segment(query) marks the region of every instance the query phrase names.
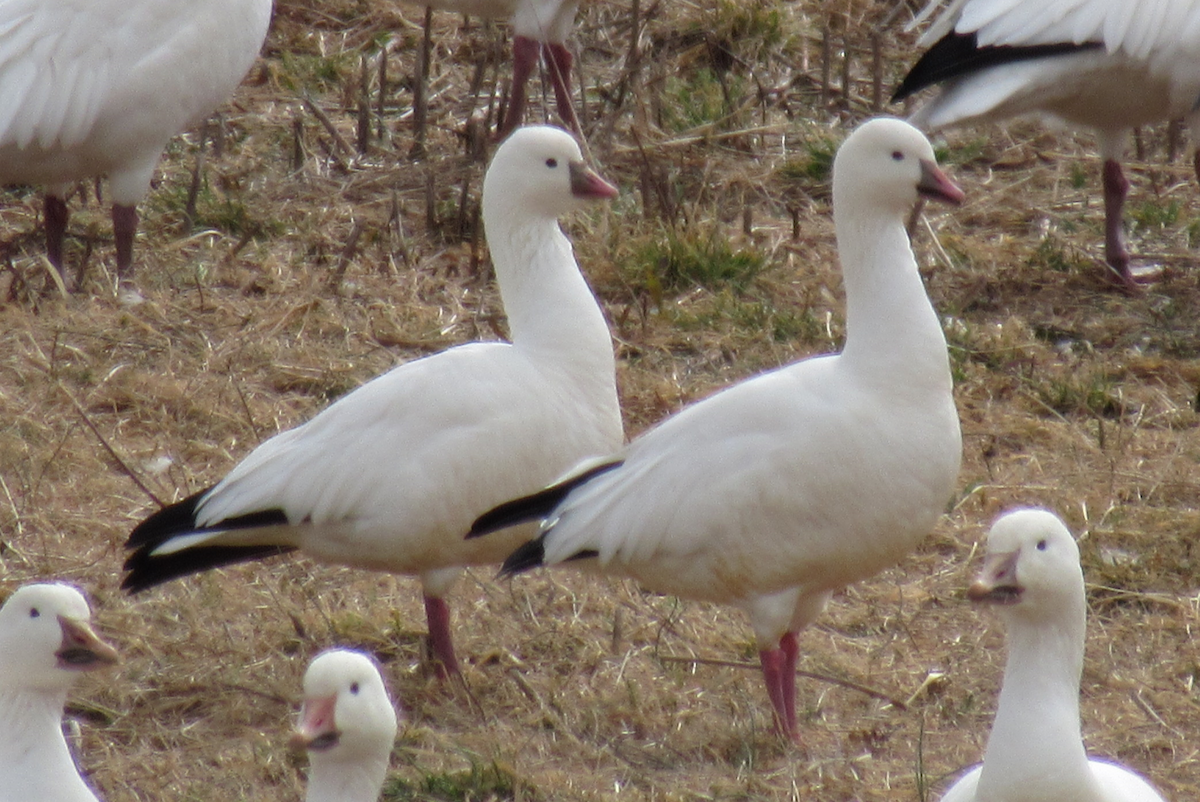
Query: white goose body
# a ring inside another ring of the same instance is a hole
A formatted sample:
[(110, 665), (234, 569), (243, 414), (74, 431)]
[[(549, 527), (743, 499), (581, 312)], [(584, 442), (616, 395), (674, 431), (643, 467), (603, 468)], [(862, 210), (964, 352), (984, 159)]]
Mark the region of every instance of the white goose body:
[(304, 699), (299, 721), (291, 739), (293, 747), (308, 750), (310, 763), (306, 802), (377, 802), (385, 778), (397, 731), (397, 714), (375, 660), (363, 653), (346, 649), (332, 649), (319, 654), (310, 664), (304, 678)]
[(764, 674), (781, 729), (794, 738), (795, 635), (819, 613), (833, 591), (898, 562), (930, 531), (953, 493), (961, 457), (961, 440), (944, 337), (919, 275), (904, 229), (904, 218), (921, 193), (957, 203), (962, 193), (937, 170), (928, 141), (914, 128), (895, 119), (864, 123), (841, 147), (834, 165), (834, 214), (847, 297), (847, 338), (842, 354), (807, 359), (738, 384), (689, 407), (633, 441), (587, 479), (571, 478), (533, 498), (512, 502), (476, 523), (475, 535), (533, 516), (544, 516), (543, 536), (508, 559), (507, 572), (594, 555), (603, 569), (635, 578), (654, 591), (738, 605), (748, 611), (762, 655)]
[[(1187, 116), (1194, 140), (1200, 132), (1200, 5), (1190, 0), (1059, 0), (952, 0), (917, 44), (928, 48), (893, 95), (896, 101), (930, 85), (940, 85), (940, 92), (916, 110), (909, 121), (929, 130), (1028, 115), (1049, 117), (1062, 124), (1095, 130), (1105, 164), (1106, 258), (1123, 285), (1134, 287), (1121, 229), (1123, 206), (1128, 187), (1120, 166), (1129, 132), (1135, 127)], [(944, 0), (934, 0), (924, 13), (932, 13)], [(1195, 166), (1200, 177), (1200, 155)]]
[[(258, 56), (270, 19), (272, 0), (7, 0), (0, 4), (0, 94), (6, 99), (0, 111), (0, 184), (33, 184), (47, 186), (49, 218), (51, 198), (62, 204), (63, 226), (66, 212), (62, 199), (75, 181), (108, 175), (118, 243), (118, 266), (122, 273), (130, 269), (120, 249), (132, 246), (133, 231), (118, 215), (122, 206), (136, 227), (135, 206), (146, 194), (162, 151), (173, 136), (201, 122), (229, 97)], [(47, 236), (60, 238), (47, 244), (52, 254), (61, 249), (61, 232), (52, 231), (48, 220)]]
[(0, 802), (96, 802), (97, 796), (80, 776), (62, 732), (63, 709), (68, 692), (80, 673), (116, 662), (116, 651), (97, 637), (90, 627), (90, 610), (82, 594), (72, 586), (57, 584), (39, 584), (20, 587), (0, 609), (0, 721), (4, 722), (5, 735), (0, 740)]
[(611, 339), (602, 313), (579, 269), (556, 217), (593, 199), (610, 197), (617, 191), (584, 166), (577, 145), (567, 132), (545, 126), (518, 130), (498, 150), (484, 182), (482, 215), (513, 342), (473, 343), (399, 366), (342, 398), (307, 423), (264, 442), (212, 488), (152, 515), (131, 533), (125, 587), (136, 590), (219, 565), (295, 548), (320, 561), (421, 576), (432, 634), (442, 664), (456, 671), (443, 598), (464, 565), (496, 563), (533, 533), (529, 528), (491, 542), (462, 539), (475, 517), (501, 501), (540, 488), (587, 457), (612, 452), (623, 440)]
[(999, 517), (989, 533), (984, 567), (967, 594), (975, 601), (994, 604), (1005, 619), (1008, 632), (1008, 655), (997, 711), (982, 765), (968, 772), (947, 791), (941, 802), (1161, 802), (1162, 798), (1142, 777), (1116, 764), (1089, 758), (1083, 745), (1079, 711), (1079, 685), (1083, 666), (1086, 620), (1086, 601), (1077, 545), (1064, 524), (1052, 512), (1022, 508)]

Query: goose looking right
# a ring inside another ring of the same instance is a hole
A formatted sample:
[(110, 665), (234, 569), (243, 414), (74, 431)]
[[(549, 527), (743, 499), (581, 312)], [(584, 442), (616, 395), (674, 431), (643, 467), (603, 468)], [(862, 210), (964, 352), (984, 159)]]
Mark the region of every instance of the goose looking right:
[(312, 660), (304, 676), (304, 699), (299, 722), (291, 738), (292, 747), (308, 751), (311, 768), (305, 802), (376, 802), (385, 778), (397, 731), (397, 715), (376, 662), (364, 653), (347, 649), (332, 649), (322, 653)]
[(96, 796), (81, 777), (72, 758), (62, 730), (63, 709), (69, 690), (81, 673), (117, 663), (117, 651), (96, 636), (90, 625), (91, 611), (82, 593), (65, 583), (26, 584), (11, 595), (0, 610), (0, 719), (5, 733), (0, 740), (0, 802), (97, 802)]
[(513, 342), (473, 342), (400, 365), (341, 398), (306, 423), (266, 440), (216, 485), (153, 513), (131, 532), (124, 588), (136, 592), (191, 573), (298, 549), (319, 561), (421, 576), (436, 671), (457, 674), (446, 596), (464, 566), (496, 563), (535, 532), (518, 530), (496, 540), (467, 542), (462, 535), (478, 515), (506, 499), (538, 489), (589, 456), (611, 452), (623, 439), (611, 337), (603, 313), (574, 260), (571, 244), (559, 227), (558, 217), (618, 191), (586, 166), (576, 141), (563, 129), (534, 125), (516, 130), (496, 151), (483, 182), (483, 221)]
[(514, 552), (503, 565), (506, 574), (583, 557), (595, 557), (604, 570), (631, 577), (655, 592), (736, 605), (747, 611), (757, 640), (764, 678), (780, 732), (796, 739), (795, 674), (798, 655), (797, 634), (820, 613), (833, 592), (897, 563), (929, 533), (953, 495), (961, 458), (961, 439), (945, 338), (925, 290), (905, 230), (905, 219), (921, 196), (959, 204), (964, 195), (937, 167), (930, 142), (915, 128), (895, 118), (866, 121), (841, 145), (833, 165), (833, 211), (846, 294), (846, 339), (842, 353), (805, 359), (735, 385), (669, 418), (608, 459), (538, 494), (506, 504), (475, 521), (473, 537), (530, 519), (543, 519), (543, 535)]
[(1115, 763), (1088, 758), (1082, 741), (1078, 698), (1084, 655), (1087, 604), (1077, 545), (1064, 523), (1052, 513), (1041, 509), (1018, 509), (999, 517), (989, 531), (984, 566), (966, 595), (973, 601), (995, 606), (1008, 628), (1008, 654), (998, 706), (982, 765), (971, 770), (950, 788), (940, 802), (1026, 802), (1033, 800), (1096, 802), (1164, 802), (1163, 797), (1142, 777)]

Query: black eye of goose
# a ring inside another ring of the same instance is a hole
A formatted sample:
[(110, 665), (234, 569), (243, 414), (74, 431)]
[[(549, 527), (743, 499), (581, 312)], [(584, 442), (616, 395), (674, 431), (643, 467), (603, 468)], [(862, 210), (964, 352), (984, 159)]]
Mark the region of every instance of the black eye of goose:
[(545, 163), (547, 167), (552, 169), (556, 168), (558, 163), (557, 159), (553, 158), (547, 158)]
[(29, 614), (29, 618), (36, 618), (40, 617), (40, 612), (38, 608), (35, 607), (30, 609)]
[(891, 157), (894, 161), (904, 161), (904, 155), (902, 151), (897, 150), (892, 152)]
[(358, 682), (353, 682), (350, 686), (350, 692), (355, 695), (359, 694), (360, 687)]
[(1047, 540), (1042, 539), (1037, 542), (1036, 547), (1039, 551), (1045, 551), (1048, 545)]

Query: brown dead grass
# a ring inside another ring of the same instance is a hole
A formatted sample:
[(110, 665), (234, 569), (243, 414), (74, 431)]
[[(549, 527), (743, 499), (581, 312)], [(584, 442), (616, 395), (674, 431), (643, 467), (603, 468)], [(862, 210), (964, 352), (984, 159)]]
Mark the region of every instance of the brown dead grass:
[[(0, 557), (7, 589), (44, 576), (72, 580), (91, 592), (101, 627), (126, 656), (117, 672), (80, 683), (85, 765), (107, 800), (294, 800), (302, 794), (302, 760), (286, 754), (284, 738), (306, 659), (332, 643), (356, 644), (379, 654), (410, 722), (395, 751), (394, 776), (414, 783), (473, 767), (501, 766), (523, 799), (920, 799), (924, 789), (981, 756), (1004, 656), (1001, 628), (962, 601), (983, 529), (998, 512), (1018, 502), (1052, 506), (1079, 532), (1092, 606), (1082, 699), (1089, 748), (1140, 768), (1175, 800), (1200, 795), (1200, 758), (1194, 745), (1200, 660), (1192, 636), (1199, 596), (1200, 452), (1197, 424), (1200, 290), (1187, 227), (1197, 214), (1196, 188), (1185, 164), (1164, 162), (1163, 131), (1146, 132), (1147, 161), (1133, 165), (1134, 204), (1179, 205), (1175, 222), (1139, 231), (1132, 245), (1168, 266), (1164, 279), (1138, 299), (1112, 294), (1095, 278), (1101, 216), (1092, 143), (1027, 125), (950, 135), (950, 169), (970, 195), (962, 210), (929, 209), (916, 246), (953, 346), (966, 447), (959, 499), (917, 554), (882, 576), (844, 591), (803, 639), (803, 670), (853, 680), (910, 703), (905, 710), (828, 681), (801, 680), (805, 750), (786, 750), (773, 736), (757, 671), (751, 635), (735, 611), (646, 594), (624, 582), (554, 570), (497, 584), (486, 570), (471, 572), (452, 598), (468, 691), (442, 688), (421, 670), (422, 613), (413, 580), (287, 560), (202, 575), (132, 600), (117, 592), (124, 536), (153, 505), (124, 468), (165, 502), (213, 482), (258, 443), (394, 364), (466, 340), (499, 336), (504, 327), (480, 245), (454, 232), (471, 222), (482, 166), (464, 155), (464, 129), (474, 62), (502, 48), (502, 30), (437, 14), (427, 162), (410, 160), (409, 88), (420, 13), (374, 1), (317, 4), (281, 2), (263, 63), (221, 118), (221, 152), (209, 148), (202, 224), (181, 236), (181, 208), (198, 144), (193, 134), (172, 149), (145, 217), (137, 254), (145, 303), (123, 308), (105, 287), (112, 259), (104, 206), (92, 203), (74, 217), (78, 260), (91, 242), (88, 291), (64, 300), (41, 294), (36, 196), (10, 195), (1, 212), (12, 259), (0, 329)], [(806, 1), (778, 4), (783, 39), (744, 44), (754, 59), (733, 60), (742, 111), (724, 123), (683, 130), (658, 127), (681, 97), (668, 80), (719, 61), (723, 13), (699, 3), (656, 4), (640, 29), (643, 60), (631, 64), (628, 6), (594, 1), (583, 11), (577, 40), (590, 102), (592, 153), (626, 192), (613, 206), (568, 222), (581, 263), (605, 301), (619, 346), (622, 396), (630, 435), (716, 387), (840, 342), (842, 305), (825, 190), (783, 179), (779, 171), (821, 136), (834, 141), (869, 111), (870, 71), (862, 53), (880, 8)], [(639, 286), (627, 269), (637, 247), (665, 236), (667, 216), (682, 230), (701, 226), (770, 257), (748, 295), (766, 309), (801, 312), (811, 324), (783, 337), (737, 319), (738, 294), (699, 288), (660, 296)], [(299, 100), (305, 88), (351, 143), (358, 54), (390, 32), (392, 53), (384, 135), (365, 157), (342, 152)], [(837, 84), (844, 30), (856, 51), (851, 90), (820, 99), (821, 20), (832, 19)], [(887, 85), (893, 85), (910, 55), (894, 25), (885, 32)], [(303, 164), (292, 170), (293, 126), (302, 129)], [(334, 79), (296, 78), (325, 65)], [(790, 208), (800, 217), (801, 238), (792, 241)]]

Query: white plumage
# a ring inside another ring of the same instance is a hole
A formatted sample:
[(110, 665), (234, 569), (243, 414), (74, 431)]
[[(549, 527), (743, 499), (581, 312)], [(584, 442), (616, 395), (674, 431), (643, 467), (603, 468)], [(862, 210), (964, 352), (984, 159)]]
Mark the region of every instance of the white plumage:
[(1114, 763), (1088, 758), (1082, 741), (1079, 710), (1079, 686), (1083, 666), (1087, 607), (1078, 549), (1068, 529), (1056, 515), (1041, 509), (1022, 509), (1006, 513), (995, 522), (989, 532), (984, 566), (967, 594), (974, 601), (995, 605), (1007, 624), (1008, 655), (997, 712), (982, 765), (969, 771), (942, 796), (942, 802), (1024, 802), (1031, 800), (1086, 800), (1090, 802), (1163, 802), (1163, 798), (1140, 776)]
[[(927, 86), (942, 84), (939, 93), (913, 113), (910, 122), (930, 130), (1033, 114), (1096, 131), (1103, 160), (1106, 213), (1106, 260), (1123, 286), (1136, 287), (1122, 230), (1122, 213), (1128, 185), (1120, 166), (1129, 131), (1138, 126), (1187, 116), (1194, 140), (1200, 135), (1200, 4), (1187, 0), (953, 0), (918, 42), (929, 49), (914, 66), (893, 97), (899, 100)], [(924, 12), (930, 14), (945, 2), (936, 0)], [(1195, 167), (1200, 177), (1200, 154)]]
[(62, 241), (67, 221), (66, 193), (75, 182), (103, 175), (109, 176), (119, 276), (128, 276), (137, 221), (136, 206), (147, 191), (162, 150), (172, 136), (202, 121), (228, 98), (256, 59), (269, 25), (272, 0), (6, 0), (0, 6), (0, 137), (0, 184), (46, 185), (47, 248), (50, 260), (62, 271)]
[(904, 228), (905, 217), (921, 195), (959, 203), (963, 194), (936, 168), (932, 147), (921, 133), (903, 121), (882, 118), (862, 125), (840, 148), (833, 167), (833, 208), (847, 301), (846, 342), (842, 353), (803, 360), (734, 386), (689, 407), (638, 438), (607, 462), (530, 498), (510, 502), (475, 523), (475, 536), (530, 518), (544, 517), (543, 535), (511, 556), (504, 566), (507, 572), (594, 555), (604, 570), (630, 576), (655, 591), (737, 605), (747, 611), (759, 645), (765, 681), (782, 731), (795, 738), (796, 634), (816, 617), (834, 591), (898, 562), (931, 530), (953, 493), (961, 457), (961, 443), (945, 340), (936, 314), (926, 294)]
[(540, 488), (587, 456), (612, 452), (623, 440), (611, 340), (603, 314), (581, 273), (556, 218), (593, 199), (611, 197), (617, 191), (585, 166), (574, 139), (559, 128), (531, 127), (518, 130), (499, 147), (483, 182), (483, 219), (513, 342), (472, 343), (399, 366), (337, 401), (309, 422), (264, 442), (214, 487), (154, 514), (132, 532), (125, 587), (135, 590), (212, 567), (297, 548), (320, 561), (421, 576), (435, 652), (449, 672), (457, 671), (444, 596), (464, 565), (496, 563), (533, 533), (520, 531), (498, 541), (464, 541), (463, 536), (478, 515), (503, 500)]
[(513, 76), (508, 105), (497, 134), (503, 137), (521, 123), (526, 103), (526, 84), (542, 58), (555, 91), (558, 114), (563, 122), (577, 133), (582, 133), (571, 97), (571, 74), (573, 57), (565, 42), (570, 35), (580, 0), (433, 0), (426, 4), (434, 8), (490, 18), (506, 18), (512, 27)]
[(363, 653), (346, 649), (332, 649), (321, 653), (310, 663), (304, 678), (304, 699), (298, 724), (291, 738), (292, 746), (308, 751), (310, 767), (306, 802), (376, 802), (384, 782), (397, 730), (397, 714), (375, 660)]
[(97, 637), (90, 625), (90, 608), (81, 592), (65, 584), (36, 584), (20, 587), (0, 609), (0, 717), (5, 735), (0, 740), (0, 802), (30, 802), (34, 800), (53, 800), (57, 802), (96, 802), (96, 795), (78, 773), (61, 729), (64, 704), (69, 690), (81, 672), (116, 663), (116, 651)]

